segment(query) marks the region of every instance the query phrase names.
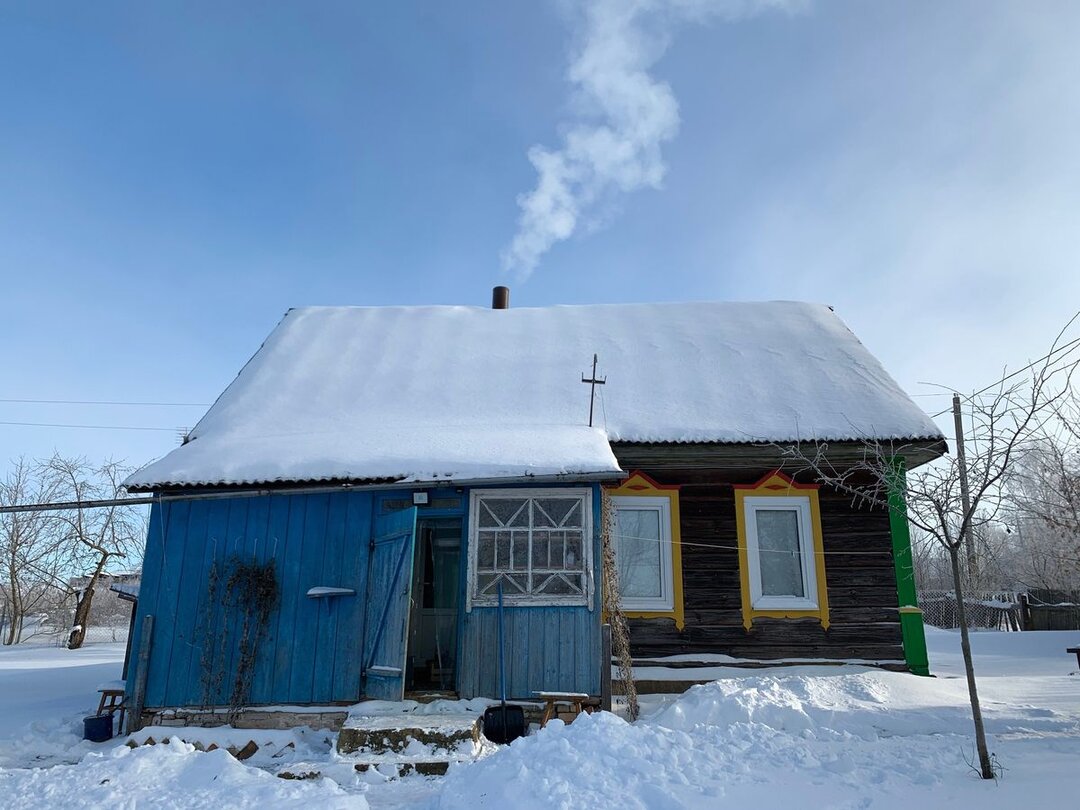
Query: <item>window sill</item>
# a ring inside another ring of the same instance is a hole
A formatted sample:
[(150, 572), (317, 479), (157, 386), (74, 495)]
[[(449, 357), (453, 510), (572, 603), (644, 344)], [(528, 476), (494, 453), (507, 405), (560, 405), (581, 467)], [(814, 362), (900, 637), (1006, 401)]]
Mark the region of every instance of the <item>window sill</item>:
[(818, 604), (814, 601), (807, 599), (792, 597), (788, 598), (780, 597), (761, 597), (752, 603), (753, 611), (792, 611), (817, 613), (820, 609)]
[[(522, 608), (589, 608), (588, 598), (578, 597), (573, 599), (555, 600), (531, 599), (516, 599), (512, 600), (504, 596), (503, 608), (507, 609)], [(475, 609), (498, 609), (498, 600), (479, 600), (473, 596), (470, 604), (465, 612), (470, 612)]]

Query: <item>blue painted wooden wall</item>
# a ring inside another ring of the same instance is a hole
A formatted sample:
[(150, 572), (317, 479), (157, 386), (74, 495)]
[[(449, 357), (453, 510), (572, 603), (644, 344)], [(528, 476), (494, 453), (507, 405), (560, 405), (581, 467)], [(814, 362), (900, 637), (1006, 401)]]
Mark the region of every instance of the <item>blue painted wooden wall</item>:
[[(219, 598), (210, 605), (208, 581), (214, 562), (225, 577), (232, 557), (263, 562), (274, 558), (281, 597), (258, 648), (250, 692), (250, 704), (351, 702), (358, 699), (368, 550), (371, 527), (372, 495), (365, 492), (335, 493), (165, 502), (152, 508), (133, 650), (138, 650), (143, 616), (151, 614), (155, 617), (145, 705), (149, 707), (198, 706), (204, 703), (207, 669), (223, 676), (209, 688), (210, 705), (228, 705), (236, 666), (239, 633), (237, 611), (222, 610)], [(305, 595), (314, 586), (353, 588), (357, 595), (315, 599)], [(132, 667), (128, 692), (133, 688), (135, 673)]]
[[(208, 582), (213, 567), (226, 576), (231, 557), (262, 562), (274, 559), (281, 597), (258, 648), (248, 704), (319, 704), (357, 701), (360, 691), (368, 551), (375, 507), (381, 498), (410, 498), (411, 491), (378, 494), (355, 491), (165, 502), (152, 507), (133, 649), (138, 651), (143, 616), (155, 616), (145, 707), (202, 706), (208, 690), (209, 705), (228, 706), (236, 665), (239, 633), (236, 611), (222, 610), (219, 599), (211, 603)], [(599, 692), (600, 665), (599, 488), (594, 486), (594, 607), (507, 607), (505, 625), (508, 696), (527, 699), (536, 690)], [(496, 613), (491, 607), (464, 612), (468, 546), (468, 492), (462, 493), (462, 509), (437, 515), (460, 514), (463, 520), (461, 601), (457, 688), (462, 697), (498, 695)], [(305, 595), (314, 586), (352, 587), (357, 596), (313, 599)], [(203, 673), (207, 667), (223, 675), (207, 689)], [(136, 666), (129, 673), (128, 691), (133, 692)]]
[[(504, 611), (504, 637), (508, 698), (534, 699), (534, 691), (575, 691), (599, 696), (601, 647), (600, 572), (600, 488), (594, 485), (592, 498), (593, 510), (593, 557), (594, 593), (592, 609), (584, 607), (507, 607)], [(462, 697), (498, 697), (497, 613), (495, 608), (474, 607), (469, 613), (463, 613), (460, 660), (466, 664), (459, 674), (458, 690)], [(462, 605), (467, 583), (463, 581)], [(466, 572), (467, 566), (463, 557), (462, 571)]]

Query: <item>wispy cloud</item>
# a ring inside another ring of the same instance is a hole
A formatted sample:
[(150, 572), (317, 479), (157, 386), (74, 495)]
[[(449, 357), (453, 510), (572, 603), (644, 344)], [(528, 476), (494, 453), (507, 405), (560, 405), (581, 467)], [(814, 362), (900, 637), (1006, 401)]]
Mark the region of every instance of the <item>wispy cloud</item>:
[(517, 232), (502, 256), (503, 269), (523, 279), (530, 275), (553, 244), (571, 237), (603, 200), (645, 188), (661, 188), (666, 168), (660, 148), (678, 133), (680, 119), (677, 101), (670, 85), (649, 74), (666, 50), (679, 23), (702, 22), (715, 18), (730, 20), (772, 8), (790, 8), (803, 4), (797, 0), (587, 0), (574, 6), (574, 46), (567, 76), (573, 88), (573, 106), (579, 116), (561, 127), (561, 146), (555, 150), (534, 144), (527, 156), (539, 174), (535, 188), (517, 198), (521, 212)]

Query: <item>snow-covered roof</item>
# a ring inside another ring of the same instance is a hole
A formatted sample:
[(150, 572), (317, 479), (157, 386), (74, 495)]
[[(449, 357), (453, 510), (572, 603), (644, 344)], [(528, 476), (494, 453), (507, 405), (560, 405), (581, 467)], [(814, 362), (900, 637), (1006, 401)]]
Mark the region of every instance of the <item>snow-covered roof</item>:
[(137, 601), (140, 591), (140, 587), (141, 583), (115, 583), (110, 586), (109, 590), (118, 594), (118, 597), (127, 601)]
[[(290, 311), (190, 434), (190, 441), (129, 477), (128, 488), (330, 480), (397, 480), (416, 482), (616, 473), (620, 470), (608, 442), (785, 442), (793, 440), (942, 439), (940, 432), (829, 307), (795, 302), (560, 306), (498, 310), (460, 306), (299, 308)], [(581, 382), (596, 353), (606, 384), (598, 389), (593, 429), (588, 427), (590, 386)]]

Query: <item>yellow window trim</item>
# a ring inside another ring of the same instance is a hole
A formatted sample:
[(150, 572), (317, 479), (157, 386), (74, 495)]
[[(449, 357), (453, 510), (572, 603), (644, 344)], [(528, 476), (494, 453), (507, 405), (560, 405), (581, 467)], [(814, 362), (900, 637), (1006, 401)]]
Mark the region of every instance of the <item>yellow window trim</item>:
[[(818, 489), (816, 485), (799, 483), (777, 470), (769, 473), (753, 485), (734, 485), (739, 556), (742, 610), (744, 627), (749, 631), (754, 619), (761, 617), (778, 618), (818, 618), (825, 629), (829, 627), (828, 595), (825, 570)], [(809, 504), (817, 590), (817, 608), (805, 610), (793, 609), (763, 610), (754, 608), (752, 604), (745, 510), (745, 498), (750, 497), (758, 498), (763, 497), (804, 497), (809, 499)]]
[(663, 497), (669, 499), (672, 575), (673, 610), (664, 611), (623, 611), (623, 615), (629, 618), (673, 618), (678, 631), (685, 627), (684, 611), (679, 500), (679, 485), (661, 485), (644, 473), (634, 470), (628, 478), (617, 487), (605, 487), (605, 494), (614, 497)]

